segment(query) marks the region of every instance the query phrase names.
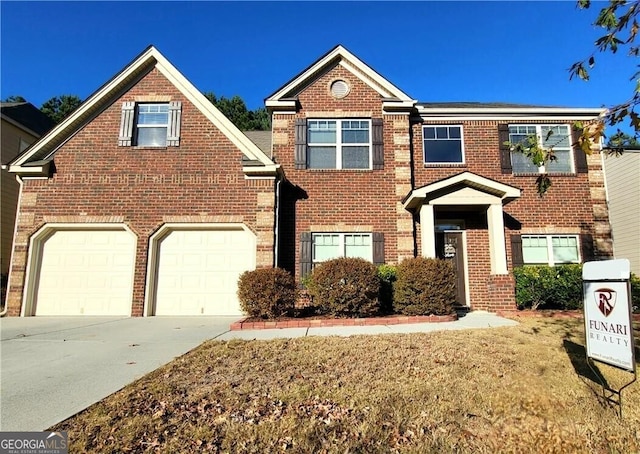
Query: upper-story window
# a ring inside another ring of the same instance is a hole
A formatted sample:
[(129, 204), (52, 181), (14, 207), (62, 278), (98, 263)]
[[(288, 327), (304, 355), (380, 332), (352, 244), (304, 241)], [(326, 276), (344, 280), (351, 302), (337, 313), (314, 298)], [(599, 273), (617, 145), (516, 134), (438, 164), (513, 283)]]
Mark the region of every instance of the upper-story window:
[(371, 169), (371, 120), (322, 120), (308, 120), (308, 136), (307, 167), (311, 169)]
[(464, 152), (462, 126), (452, 126), (445, 125), (441, 126), (423, 126), (423, 140), (424, 164), (433, 164), (453, 163), (458, 164), (464, 162)]
[(124, 102), (122, 106), (122, 114), (120, 127), (119, 146), (158, 147), (179, 147), (181, 122), (181, 101), (176, 101), (162, 103), (134, 102)]
[(139, 146), (166, 146), (167, 140), (167, 130), (169, 122), (169, 103), (163, 104), (138, 104), (137, 108), (136, 127), (136, 137), (135, 144)]
[(515, 152), (511, 152), (511, 162), (513, 173), (537, 173), (541, 172), (552, 173), (573, 173), (572, 151), (569, 125), (509, 125), (509, 141), (513, 144), (523, 142), (528, 136), (535, 135), (538, 139), (538, 143), (547, 149), (553, 148), (555, 159), (547, 164), (543, 169), (536, 166), (525, 156), (521, 153)]

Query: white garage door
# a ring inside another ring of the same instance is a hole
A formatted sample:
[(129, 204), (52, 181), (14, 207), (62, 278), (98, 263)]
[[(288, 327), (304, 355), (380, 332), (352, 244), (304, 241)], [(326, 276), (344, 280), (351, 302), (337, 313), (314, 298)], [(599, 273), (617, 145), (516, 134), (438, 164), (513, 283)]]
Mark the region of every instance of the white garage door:
[(156, 279), (157, 285), (155, 315), (242, 315), (237, 296), (237, 282), (241, 273), (255, 268), (255, 237), (251, 232), (240, 230), (174, 230), (160, 241), (158, 253), (159, 260)]
[(37, 286), (35, 296), (35, 315), (131, 315), (133, 276), (135, 256), (135, 236), (129, 232), (122, 230), (60, 230), (55, 232), (43, 242)]

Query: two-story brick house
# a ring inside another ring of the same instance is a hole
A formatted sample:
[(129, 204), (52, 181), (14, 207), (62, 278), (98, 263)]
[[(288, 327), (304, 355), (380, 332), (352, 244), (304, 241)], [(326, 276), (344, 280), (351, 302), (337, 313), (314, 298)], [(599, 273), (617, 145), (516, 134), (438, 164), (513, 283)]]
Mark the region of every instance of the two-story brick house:
[[(302, 277), (317, 263), (336, 256), (359, 256), (377, 263), (395, 263), (416, 255), (454, 259), (458, 275), (458, 302), (474, 309), (514, 308), (513, 267), (523, 263), (566, 263), (611, 255), (608, 217), (598, 150), (590, 156), (575, 150), (572, 123), (596, 121), (602, 110), (471, 103), (429, 104), (415, 101), (345, 49), (338, 45), (267, 98), (265, 102), (273, 117), (270, 137), (251, 134), (252, 142), (225, 119), (152, 47), (93, 95), (71, 117), (12, 163), (11, 170), (24, 178), (8, 301), (11, 314), (82, 313), (113, 313), (108, 302), (86, 303), (118, 281), (125, 282), (113, 297), (119, 313), (136, 315), (238, 313), (234, 278), (245, 268), (278, 265)], [(546, 141), (551, 130), (557, 159), (546, 171), (553, 173), (553, 186), (543, 199), (536, 194), (535, 181), (540, 171), (502, 145), (534, 133)], [(69, 260), (79, 271), (54, 271)]]

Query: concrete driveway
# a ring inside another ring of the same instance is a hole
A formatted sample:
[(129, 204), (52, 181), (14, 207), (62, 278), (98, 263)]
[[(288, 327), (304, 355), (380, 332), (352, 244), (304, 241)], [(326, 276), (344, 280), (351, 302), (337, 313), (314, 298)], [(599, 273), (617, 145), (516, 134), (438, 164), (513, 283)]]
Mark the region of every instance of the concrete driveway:
[(229, 325), (239, 317), (151, 317), (147, 318), (111, 317), (15, 317), (0, 319), (0, 384), (0, 431), (41, 431), (71, 416), (164, 364), (196, 347), (205, 340), (215, 338), (229, 331)]

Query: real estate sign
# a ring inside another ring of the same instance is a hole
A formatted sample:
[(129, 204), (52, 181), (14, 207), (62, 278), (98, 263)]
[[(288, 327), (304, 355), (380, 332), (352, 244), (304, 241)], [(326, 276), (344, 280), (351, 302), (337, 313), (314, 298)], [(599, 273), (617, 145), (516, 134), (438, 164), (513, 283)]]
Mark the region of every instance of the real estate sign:
[(585, 263), (583, 268), (584, 312), (587, 356), (599, 361), (633, 372), (635, 371), (634, 341), (631, 317), (630, 284), (630, 265), (628, 260), (624, 259)]

